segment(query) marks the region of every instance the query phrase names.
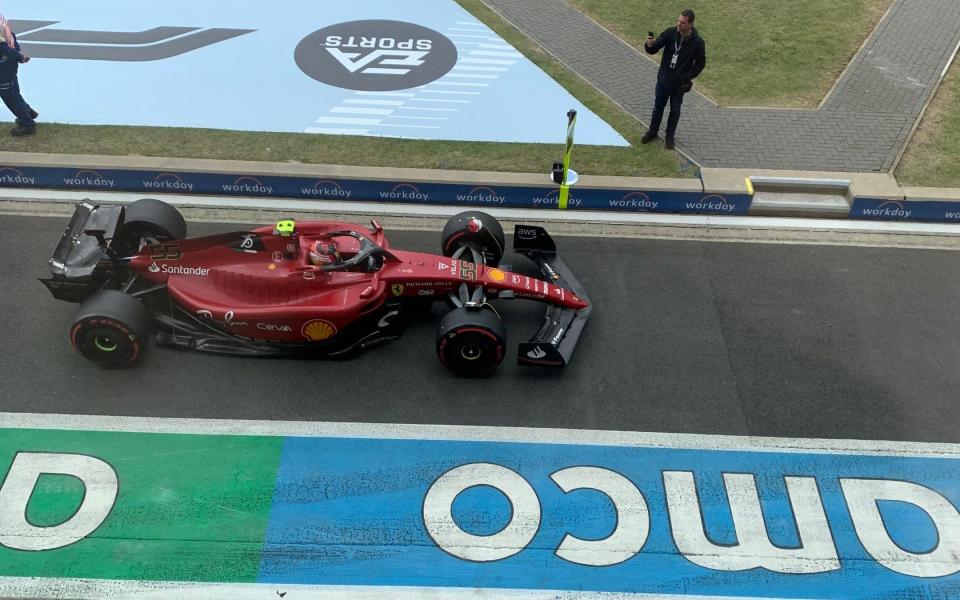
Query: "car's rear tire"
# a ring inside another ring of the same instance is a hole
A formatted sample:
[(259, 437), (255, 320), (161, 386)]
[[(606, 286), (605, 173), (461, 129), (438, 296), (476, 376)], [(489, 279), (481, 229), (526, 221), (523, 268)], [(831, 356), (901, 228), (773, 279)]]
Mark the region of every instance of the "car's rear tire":
[[(499, 265), (505, 251), (505, 239), (501, 224), (492, 216), (480, 211), (465, 211), (450, 218), (443, 229), (441, 244), (442, 251), (445, 256), (453, 256), (462, 246), (471, 246), (480, 252), (484, 259), (486, 265), (493, 267)], [(472, 260), (470, 256), (466, 254), (465, 259)]]
[(124, 208), (124, 223), (120, 236), (115, 242), (115, 250), (122, 256), (133, 256), (140, 250), (141, 239), (148, 244), (183, 239), (188, 235), (184, 218), (176, 208), (160, 200), (146, 198), (131, 203)]
[(153, 322), (149, 311), (142, 303), (132, 296), (116, 290), (105, 290), (91, 295), (80, 305), (77, 317), (71, 329), (71, 342), (76, 350), (87, 359), (104, 368), (121, 368), (131, 366), (139, 360), (145, 349), (153, 329)]
[(504, 327), (500, 317), (491, 309), (479, 309), (457, 308), (446, 314), (441, 322), (437, 337), (437, 353), (441, 363), (456, 374), (471, 377), (490, 374), (501, 364), (506, 352), (506, 339)]

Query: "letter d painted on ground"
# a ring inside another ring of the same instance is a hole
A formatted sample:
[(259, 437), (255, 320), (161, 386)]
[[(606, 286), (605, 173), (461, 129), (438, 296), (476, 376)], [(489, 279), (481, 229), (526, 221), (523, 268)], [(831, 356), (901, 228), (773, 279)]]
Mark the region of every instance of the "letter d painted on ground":
[[(115, 471), (108, 463), (93, 457), (75, 454), (39, 453), (20, 452), (16, 455), (0, 490), (0, 545), (16, 550), (35, 551), (50, 550), (70, 545), (89, 535), (103, 523), (111, 512), (118, 493), (118, 479)], [(65, 475), (75, 477), (83, 483), (85, 491), (81, 505), (70, 518), (60, 524), (44, 527), (35, 526), (27, 520), (27, 506), (41, 474)]]

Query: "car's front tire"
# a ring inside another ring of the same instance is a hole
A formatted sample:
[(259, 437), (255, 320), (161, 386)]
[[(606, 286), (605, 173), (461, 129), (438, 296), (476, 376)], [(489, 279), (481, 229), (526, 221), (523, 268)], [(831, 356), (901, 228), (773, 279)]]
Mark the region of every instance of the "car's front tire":
[(148, 309), (134, 297), (116, 290), (105, 290), (91, 295), (80, 305), (77, 317), (71, 329), (71, 341), (74, 347), (82, 356), (104, 368), (121, 368), (131, 366), (139, 360), (145, 349), (153, 329), (153, 322)]
[(479, 309), (458, 308), (451, 311), (442, 319), (437, 337), (437, 353), (441, 363), (456, 374), (466, 376), (481, 376), (490, 374), (501, 364), (506, 352), (506, 339), (504, 327), (500, 318), (493, 310), (485, 308)]

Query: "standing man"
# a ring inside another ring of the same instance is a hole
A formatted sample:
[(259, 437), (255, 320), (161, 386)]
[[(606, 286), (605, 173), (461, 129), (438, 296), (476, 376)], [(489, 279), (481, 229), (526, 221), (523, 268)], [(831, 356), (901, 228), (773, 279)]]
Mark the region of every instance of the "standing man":
[(20, 46), (5, 17), (0, 14), (0, 98), (16, 118), (16, 126), (11, 131), (11, 135), (16, 136), (34, 135), (36, 128), (35, 120), (39, 115), (26, 102), (21, 95), (17, 75), (19, 64), (28, 62), (31, 58), (20, 51)]
[(700, 74), (705, 66), (705, 43), (693, 26), (695, 18), (694, 11), (687, 9), (682, 11), (678, 18), (676, 27), (666, 29), (655, 39), (652, 32), (648, 32), (644, 48), (648, 54), (655, 54), (662, 48), (663, 53), (657, 79), (655, 95), (655, 104), (648, 130), (641, 139), (641, 143), (646, 144), (655, 139), (658, 135), (666, 103), (670, 100), (670, 112), (667, 123), (665, 145), (666, 149), (673, 149), (675, 145), (674, 135), (678, 124), (684, 94), (692, 89), (692, 80)]

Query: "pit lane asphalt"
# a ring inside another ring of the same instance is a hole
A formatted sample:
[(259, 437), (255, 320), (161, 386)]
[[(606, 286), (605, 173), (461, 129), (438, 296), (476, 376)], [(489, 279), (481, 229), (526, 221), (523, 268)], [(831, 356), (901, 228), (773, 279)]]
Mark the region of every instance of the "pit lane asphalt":
[[(117, 371), (100, 370), (72, 351), (67, 335), (76, 307), (54, 299), (36, 278), (48, 276), (46, 262), (68, 218), (2, 216), (0, 222), (0, 405), (5, 412), (512, 426), (769, 436), (959, 442), (956, 423), (960, 422), (960, 252), (943, 250), (572, 237), (557, 237), (560, 252), (589, 292), (595, 309), (567, 370), (534, 370), (515, 366), (515, 344), (535, 332), (542, 318), (542, 306), (526, 301), (498, 301), (507, 326), (511, 354), (492, 378), (459, 380), (441, 367), (434, 356), (435, 331), (443, 309), (438, 304), (431, 318), (412, 327), (403, 338), (347, 362), (245, 358), (152, 347), (137, 368)], [(440, 239), (436, 232), (387, 231), (392, 246), (436, 253)], [(190, 236), (243, 229), (236, 225), (191, 223)], [(513, 254), (504, 260), (522, 271), (531, 265)]]

